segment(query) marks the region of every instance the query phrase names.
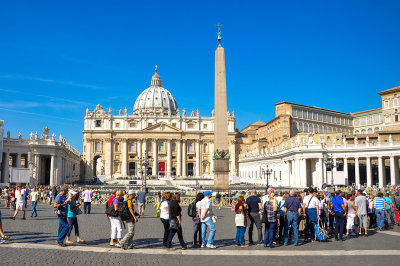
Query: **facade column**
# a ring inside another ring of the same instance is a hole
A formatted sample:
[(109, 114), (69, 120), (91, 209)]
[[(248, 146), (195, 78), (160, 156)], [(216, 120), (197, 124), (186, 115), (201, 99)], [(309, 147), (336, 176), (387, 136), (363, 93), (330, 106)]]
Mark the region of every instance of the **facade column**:
[(3, 157), (4, 165), (4, 171), (3, 175), (4, 177), (3, 181), (4, 183), (8, 183), (10, 182), (9, 173), (9, 160), (10, 154), (9, 152), (5, 152), (5, 157)]
[(390, 156), (390, 167), (391, 181), (391, 185), (398, 185), (399, 183), (398, 178), (399, 180), (399, 172), (397, 159), (393, 156)]
[(199, 177), (200, 175), (201, 164), (200, 159), (200, 140), (197, 140), (196, 143), (196, 176)]
[(21, 167), (21, 154), (19, 153), (17, 154), (16, 167), (19, 168)]
[(95, 145), (95, 141), (92, 140), (94, 139), (86, 139), (86, 143), (85, 147), (86, 151), (86, 164), (85, 175), (85, 179), (89, 179), (97, 175), (96, 171), (97, 170), (92, 168), (94, 164), (92, 164), (92, 162), (93, 146)]
[(214, 143), (212, 143), (214, 142), (210, 143), (209, 147), (209, 151), (210, 157), (209, 155), (210, 161), (210, 175), (213, 176), (214, 176), (214, 162), (213, 158), (214, 154)]
[(183, 140), (182, 147), (182, 176), (187, 176), (187, 165), (186, 161), (187, 155), (186, 140)]
[(360, 174), (359, 163), (359, 159), (357, 156), (355, 159), (355, 180), (356, 186), (359, 186), (360, 184)]
[(50, 173), (50, 186), (52, 186), (56, 185), (55, 179), (54, 176), (55, 160), (55, 156), (53, 155), (51, 155)]
[(306, 159), (302, 159), (300, 160), (301, 166), (300, 165), (301, 173), (301, 179), (300, 183), (302, 187), (306, 187), (310, 184), (307, 184), (307, 161)]
[(318, 158), (317, 169), (317, 178), (316, 183), (317, 187), (321, 187), (324, 182), (324, 167), (323, 158)]
[(141, 140), (137, 140), (136, 143), (136, 151), (137, 155), (136, 168), (136, 175), (137, 177), (141, 177), (141, 167), (140, 160), (142, 157), (142, 142)]
[(34, 185), (38, 185), (40, 182), (40, 170), (39, 172), (40, 166), (40, 155), (38, 154), (34, 154), (34, 163), (32, 169), (33, 167), (33, 183)]
[(112, 139), (110, 138), (106, 138), (108, 139), (105, 139), (106, 144), (105, 151), (105, 158), (106, 156), (105, 165), (105, 175), (111, 178), (112, 178), (113, 174), (113, 170), (112, 172), (113, 166), (113, 156)]
[(171, 140), (167, 140), (167, 167), (166, 172), (167, 170), (166, 176), (169, 177), (171, 176), (172, 165), (171, 164)]
[(366, 157), (366, 163), (367, 179), (367, 187), (372, 187), (372, 174), (371, 163), (371, 159), (370, 157)]
[(378, 158), (378, 175), (379, 187), (381, 188), (385, 186), (385, 182), (386, 180), (384, 178), (384, 170), (385, 172), (384, 162), (382, 156), (381, 156), (379, 157)]
[(153, 160), (153, 164), (152, 175), (154, 176), (158, 176), (158, 151), (157, 140), (155, 139), (153, 139), (152, 144)]
[[(66, 176), (65, 171), (65, 167), (63, 167), (62, 157), (61, 154), (57, 154), (57, 168), (55, 172), (56, 173), (55, 178), (55, 184), (60, 185), (65, 183), (64, 177)], [(69, 175), (70, 177), (72, 176), (70, 175)]]
[(343, 159), (344, 163), (344, 169), (343, 169), (344, 171), (345, 185), (348, 185), (348, 159), (346, 158)]
[(128, 150), (127, 139), (122, 139), (122, 161), (121, 174), (123, 177), (127, 177), (128, 175), (128, 156)]
[(176, 176), (182, 176), (182, 154), (181, 141), (179, 138), (177, 142), (176, 141), (177, 151), (177, 165)]

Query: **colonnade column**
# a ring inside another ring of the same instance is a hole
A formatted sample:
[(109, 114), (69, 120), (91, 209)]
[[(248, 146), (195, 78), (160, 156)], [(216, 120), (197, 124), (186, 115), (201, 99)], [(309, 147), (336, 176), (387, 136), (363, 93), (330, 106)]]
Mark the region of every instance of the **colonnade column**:
[(128, 164), (127, 159), (128, 154), (127, 139), (122, 139), (122, 166), (121, 173), (123, 177), (127, 177), (128, 175)]
[(356, 186), (360, 185), (360, 174), (359, 163), (359, 159), (357, 156), (355, 159), (355, 180)]
[(372, 187), (372, 178), (371, 163), (371, 159), (370, 157), (366, 157), (366, 168), (367, 174), (366, 172), (367, 176), (367, 187)]
[(344, 171), (345, 185), (348, 185), (348, 159), (346, 158), (343, 159), (344, 165), (344, 169), (343, 169)]
[(171, 163), (171, 140), (167, 140), (167, 167), (166, 172), (167, 170), (166, 176), (169, 177), (171, 176), (171, 168), (172, 170)]
[(107, 138), (106, 140), (105, 138), (106, 143), (105, 154), (106, 158), (105, 163), (105, 175), (109, 177), (112, 177), (113, 173), (112, 171), (113, 167), (113, 159), (112, 152), (113, 154), (112, 144), (112, 140), (111, 138)]
[(183, 140), (182, 147), (182, 176), (187, 176), (187, 170), (186, 157), (187, 159), (186, 152), (187, 152), (186, 145), (186, 140)]
[(378, 159), (378, 175), (379, 187), (384, 187), (385, 185), (384, 170), (385, 172), (384, 162), (382, 156), (379, 156)]
[(181, 140), (178, 140), (177, 143), (177, 169), (176, 174), (177, 176), (181, 176), (182, 174), (181, 167), (182, 169), (182, 155)]
[(152, 175), (154, 176), (158, 176), (158, 153), (157, 140), (154, 139), (152, 143), (153, 160), (153, 166)]
[[(93, 170), (92, 168), (94, 164), (92, 164), (92, 154), (93, 154), (92, 150), (92, 146), (97, 144), (92, 140), (94, 139), (86, 139), (86, 147), (85, 145), (86, 153), (86, 164), (87, 166), (85, 172), (85, 177), (88, 178), (92, 178), (92, 177), (97, 175), (96, 170), (95, 168), (93, 172)], [(36, 158), (35, 160), (35, 165), (36, 163)], [(40, 181), (38, 180), (37, 180), (38, 182)]]
[(323, 158), (318, 158), (317, 169), (317, 178), (316, 182), (317, 187), (321, 187), (324, 182), (323, 178), (324, 176), (324, 167)]
[(199, 177), (200, 175), (200, 167), (201, 169), (200, 163), (201, 165), (200, 160), (200, 140), (199, 140), (197, 141), (196, 142), (196, 176)]
[(9, 156), (10, 156), (9, 152), (6, 152), (5, 155), (5, 157), (3, 157), (4, 165), (4, 171), (3, 175), (4, 177), (3, 182), (5, 183), (9, 183), (10, 179), (9, 181)]
[(397, 160), (394, 156), (390, 156), (390, 164), (391, 182), (391, 186), (396, 185), (400, 182), (398, 182), (399, 174), (398, 164)]
[(66, 176), (65, 173), (65, 171), (66, 167), (63, 167), (62, 157), (61, 154), (57, 154), (57, 168), (55, 172), (56, 173), (55, 178), (55, 184), (60, 185), (64, 183), (65, 183), (64, 177)]
[(21, 154), (19, 153), (17, 154), (16, 167), (19, 168), (21, 167)]
[(141, 177), (141, 163), (140, 159), (141, 159), (143, 155), (142, 150), (142, 140), (138, 139), (136, 143), (137, 148), (136, 146), (137, 157), (138, 159), (136, 163), (136, 175), (139, 177)]
[(55, 160), (55, 156), (53, 155), (51, 155), (50, 173), (50, 184), (51, 186), (56, 185), (54, 178), (54, 172)]

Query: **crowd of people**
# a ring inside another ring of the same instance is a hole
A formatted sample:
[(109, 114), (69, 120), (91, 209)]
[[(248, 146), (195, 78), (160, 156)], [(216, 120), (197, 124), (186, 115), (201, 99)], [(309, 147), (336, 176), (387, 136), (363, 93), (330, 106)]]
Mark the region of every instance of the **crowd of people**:
[[(236, 232), (235, 245), (245, 248), (255, 244), (270, 248), (282, 245), (288, 245), (292, 239), (293, 244), (297, 246), (302, 235), (303, 243), (317, 241), (326, 242), (330, 236), (337, 241), (344, 241), (346, 237), (368, 236), (370, 228), (376, 228), (380, 231), (389, 229), (396, 224), (400, 226), (400, 199), (398, 189), (382, 191), (362, 190), (353, 190), (329, 192), (325, 189), (319, 191), (311, 187), (301, 192), (292, 189), (287, 192), (276, 192), (271, 186), (262, 197), (254, 188), (248, 194), (239, 194), (232, 197), (231, 201)], [(77, 243), (84, 244), (85, 242), (80, 236), (79, 231), (78, 214), (91, 214), (91, 203), (98, 195), (88, 188), (62, 186), (58, 188), (37, 186), (29, 188), (19, 185), (15, 187), (7, 187), (2, 190), (5, 206), (14, 212), (10, 219), (15, 220), (20, 212), (24, 221), (28, 200), (32, 206), (31, 219), (37, 217), (37, 202), (42, 201), (53, 205), (59, 222), (58, 230), (57, 245), (61, 247), (74, 244), (71, 235), (74, 230)], [(133, 241), (135, 233), (135, 224), (144, 216), (147, 193), (141, 188), (137, 193), (133, 190), (126, 191), (113, 189), (106, 203), (105, 214), (110, 224), (109, 246), (125, 249), (135, 249)], [(217, 217), (214, 213), (212, 196), (217, 194), (210, 191), (196, 193), (194, 202), (189, 205), (187, 214), (192, 219), (193, 241), (191, 247), (216, 249), (215, 239)], [(155, 198), (156, 216), (160, 219), (164, 232), (162, 238), (163, 247), (174, 251), (172, 240), (176, 234), (182, 250), (189, 248), (183, 238), (183, 217), (180, 193), (158, 192)], [(0, 242), (4, 243), (9, 237), (3, 233), (0, 211)], [(214, 201), (220, 209), (221, 197), (215, 197)], [(252, 240), (255, 227), (257, 239)], [(246, 244), (246, 231), (248, 227), (248, 240)], [(127, 231), (123, 236), (123, 224)]]

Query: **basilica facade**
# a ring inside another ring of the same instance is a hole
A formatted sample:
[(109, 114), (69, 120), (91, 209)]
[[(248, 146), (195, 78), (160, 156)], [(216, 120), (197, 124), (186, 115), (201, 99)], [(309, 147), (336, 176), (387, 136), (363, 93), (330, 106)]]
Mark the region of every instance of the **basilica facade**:
[[(111, 109), (106, 110), (101, 105), (97, 105), (94, 111), (87, 110), (84, 120), (83, 141), (83, 157), (86, 167), (85, 174), (86, 180), (95, 176), (103, 176), (107, 178), (130, 177), (128, 178), (140, 177), (144, 174), (160, 177), (185, 177), (189, 176), (202, 177), (212, 177), (214, 167), (212, 158), (214, 153), (214, 110), (210, 117), (200, 117), (199, 110), (187, 113), (185, 109), (179, 110), (177, 102), (173, 95), (161, 85), (161, 79), (156, 70), (152, 77), (151, 85), (140, 94), (134, 103), (133, 112), (129, 114), (127, 108), (119, 110), (118, 114), (113, 114)], [(231, 158), (229, 163), (231, 176), (237, 173), (235, 141), (236, 136), (234, 112), (228, 114), (228, 127), (229, 151)]]

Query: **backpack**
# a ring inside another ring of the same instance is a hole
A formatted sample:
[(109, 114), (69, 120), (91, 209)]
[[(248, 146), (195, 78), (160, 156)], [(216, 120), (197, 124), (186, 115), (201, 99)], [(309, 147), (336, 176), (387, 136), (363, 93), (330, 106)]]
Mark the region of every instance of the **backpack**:
[(120, 203), (119, 204), (119, 210), (118, 208), (119, 217), (120, 217), (122, 221), (128, 221), (132, 216), (132, 215), (129, 210), (128, 206), (127, 201), (125, 201)]
[(197, 213), (196, 202), (192, 202), (189, 206), (187, 212), (188, 212), (188, 216), (193, 218), (197, 216)]
[(115, 205), (111, 204), (107, 206), (105, 213), (106, 214), (112, 217), (118, 217), (119, 214), (116, 210), (115, 212), (114, 206)]

